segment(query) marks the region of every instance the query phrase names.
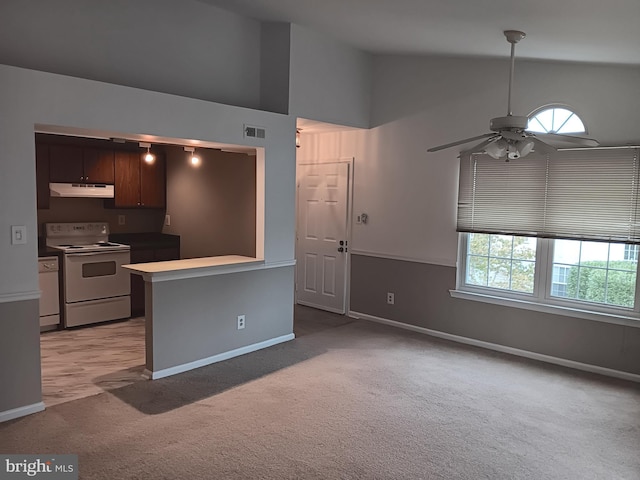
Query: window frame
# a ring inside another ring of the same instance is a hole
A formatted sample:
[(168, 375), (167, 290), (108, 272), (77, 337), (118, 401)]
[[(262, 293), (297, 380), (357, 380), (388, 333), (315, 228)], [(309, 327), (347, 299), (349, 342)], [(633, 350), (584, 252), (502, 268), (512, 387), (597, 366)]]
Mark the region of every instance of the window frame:
[[(559, 133), (562, 135), (588, 135), (588, 129), (582, 115), (579, 115), (577, 111), (573, 107), (566, 104), (558, 103), (553, 103), (541, 106), (532, 111), (528, 116), (529, 122), (535, 118), (540, 114), (548, 110), (559, 109), (563, 109), (569, 111), (579, 119), (583, 127), (582, 131), (569, 132), (565, 133)], [(535, 133), (542, 135), (551, 132), (540, 132), (536, 130)], [(538, 120), (541, 126), (546, 129), (546, 127)], [(557, 133), (556, 131), (551, 133)]]
[(470, 234), (460, 232), (459, 237), (456, 276), (456, 289), (450, 291), (452, 297), (478, 301), (543, 312), (612, 323), (637, 326), (640, 321), (640, 275), (639, 268), (636, 269), (636, 284), (633, 309), (622, 307), (593, 303), (581, 300), (552, 296), (554, 239), (544, 238), (537, 238), (534, 283), (533, 293), (518, 292), (491, 287), (470, 284), (466, 284), (468, 239)]

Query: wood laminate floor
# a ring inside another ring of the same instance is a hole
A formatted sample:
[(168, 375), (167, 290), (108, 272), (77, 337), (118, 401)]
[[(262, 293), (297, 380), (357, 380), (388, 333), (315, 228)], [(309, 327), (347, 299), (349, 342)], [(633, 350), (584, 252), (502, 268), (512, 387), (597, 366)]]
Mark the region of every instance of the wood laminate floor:
[(125, 321), (66, 330), (41, 333), (42, 396), (46, 407), (93, 395), (141, 381), (146, 381), (142, 375), (145, 365), (145, 319), (141, 317)]

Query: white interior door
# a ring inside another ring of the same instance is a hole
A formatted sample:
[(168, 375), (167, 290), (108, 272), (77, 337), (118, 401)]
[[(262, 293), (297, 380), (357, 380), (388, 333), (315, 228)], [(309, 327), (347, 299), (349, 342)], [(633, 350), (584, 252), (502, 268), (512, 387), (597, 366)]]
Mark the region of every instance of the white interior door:
[(339, 313), (346, 313), (345, 301), (347, 260), (347, 228), (349, 164), (343, 162), (306, 165), (299, 165), (297, 237), (297, 264), (296, 297), (297, 303)]

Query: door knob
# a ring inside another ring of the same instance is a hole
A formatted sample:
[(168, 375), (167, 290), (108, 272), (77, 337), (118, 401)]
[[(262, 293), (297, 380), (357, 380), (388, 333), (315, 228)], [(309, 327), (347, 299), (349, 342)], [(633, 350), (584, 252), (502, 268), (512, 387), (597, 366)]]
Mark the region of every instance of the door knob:
[(343, 247), (339, 247), (337, 250), (339, 251), (337, 252), (343, 252), (344, 250), (344, 248)]

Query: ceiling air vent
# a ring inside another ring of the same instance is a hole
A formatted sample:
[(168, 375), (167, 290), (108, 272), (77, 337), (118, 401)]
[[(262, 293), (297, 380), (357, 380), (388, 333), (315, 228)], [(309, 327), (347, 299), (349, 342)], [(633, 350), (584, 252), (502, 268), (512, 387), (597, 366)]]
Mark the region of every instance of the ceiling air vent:
[(265, 129), (261, 127), (246, 125), (244, 125), (244, 136), (253, 138), (264, 139), (265, 137)]

